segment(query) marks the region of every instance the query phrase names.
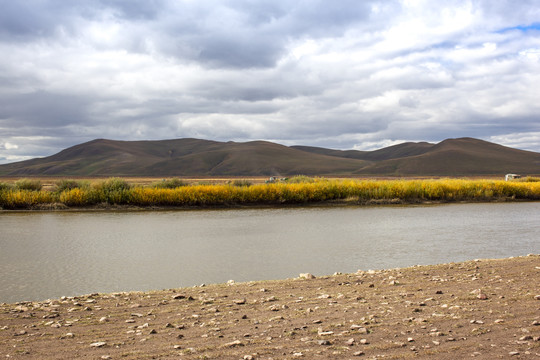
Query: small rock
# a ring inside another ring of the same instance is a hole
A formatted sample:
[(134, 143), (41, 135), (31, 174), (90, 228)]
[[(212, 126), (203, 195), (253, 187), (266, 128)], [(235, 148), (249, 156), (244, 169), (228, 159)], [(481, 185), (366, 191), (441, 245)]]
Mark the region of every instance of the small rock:
[(21, 305), (17, 306), (13, 309), (17, 312), (25, 312), (29, 310), (29, 308), (25, 306)]
[(358, 352), (354, 352), (353, 355), (354, 356), (363, 356), (365, 353), (362, 351), (356, 351)]
[(99, 321), (100, 322), (107, 322), (108, 320), (108, 318), (106, 317), (101, 317)]
[(410, 342), (414, 342), (414, 339), (412, 337), (408, 337), (407, 341)]
[(540, 300), (540, 295), (536, 295), (534, 298), (534, 299), (539, 300)]
[(255, 358), (251, 355), (245, 355), (243, 358), (243, 360), (252, 360)]
[(173, 348), (179, 350), (177, 349), (181, 349), (181, 345), (174, 345)]
[(303, 353), (299, 352), (295, 352), (294, 354), (293, 352), (293, 357), (303, 357), (304, 355)]
[(319, 340), (317, 343), (320, 345), (327, 346), (331, 345), (331, 342), (328, 340)]
[(95, 347), (97, 348), (105, 346), (108, 343), (101, 341), (99, 342), (95, 342), (90, 344), (90, 347)]
[(351, 346), (353, 346), (355, 342), (355, 339), (354, 338), (350, 338), (350, 339), (346, 341), (346, 345)]
[(510, 354), (508, 355), (512, 356), (516, 356), (520, 354), (518, 351), (513, 351), (508, 353)]
[(238, 305), (241, 305), (246, 304), (246, 299), (245, 298), (241, 299), (233, 300), (233, 304), (234, 303)]
[(488, 298), (488, 296), (484, 293), (479, 293), (476, 298), (480, 300), (487, 300)]
[(533, 340), (533, 337), (530, 335), (526, 335), (521, 337), (520, 336), (519, 341), (524, 341)]
[(365, 327), (358, 325), (354, 324), (349, 328), (352, 330), (356, 330), (361, 334), (367, 334), (368, 332), (368, 331)]
[(185, 295), (181, 294), (176, 294), (172, 296), (172, 299), (176, 300), (185, 299), (186, 297)]
[(224, 347), (232, 347), (241, 346), (245, 345), (241, 342), (242, 341), (237, 340), (224, 344)]
[(300, 273), (299, 276), (300, 279), (315, 279), (315, 276), (309, 273)]
[(103, 355), (102, 357), (101, 355), (101, 359), (106, 360), (111, 359), (113, 358), (109, 355)]
[(359, 342), (364, 345), (370, 344), (368, 343), (370, 342), (366, 339), (364, 338), (359, 341)]
[(535, 319), (532, 323), (533, 326), (540, 326), (540, 322), (536, 320)]
[(232, 286), (230, 285), (235, 285), (235, 281), (231, 279), (232, 280), (228, 280), (227, 283), (227, 285)]
[(325, 336), (334, 334), (334, 332), (332, 331), (319, 331), (318, 334), (320, 336)]

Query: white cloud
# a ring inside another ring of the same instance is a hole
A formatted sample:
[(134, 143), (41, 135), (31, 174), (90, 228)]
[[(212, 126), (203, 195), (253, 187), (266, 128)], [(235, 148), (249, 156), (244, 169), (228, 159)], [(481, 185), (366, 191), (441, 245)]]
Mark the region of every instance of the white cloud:
[(152, 7), (143, 1), (123, 2), (68, 3), (48, 1), (28, 1), (24, 9), (11, 1), (0, 18), (0, 137), (5, 145), (0, 150), (0, 160), (48, 155), (75, 144), (95, 138), (134, 139), (154, 139), (189, 136), (212, 139), (244, 141), (262, 138), (283, 143), (365, 149), (405, 141), (439, 141), (450, 137), (471, 136), (540, 151), (540, 139), (526, 134), (538, 134), (540, 63), (540, 39), (537, 29), (522, 30), (539, 18), (540, 10), (533, 2), (496, 2), (456, 0), (442, 4), (429, 1), (371, 2), (344, 1), (337, 5), (321, 1), (308, 2), (264, 1), (255, 3), (242, 0), (198, 2), (156, 1)]

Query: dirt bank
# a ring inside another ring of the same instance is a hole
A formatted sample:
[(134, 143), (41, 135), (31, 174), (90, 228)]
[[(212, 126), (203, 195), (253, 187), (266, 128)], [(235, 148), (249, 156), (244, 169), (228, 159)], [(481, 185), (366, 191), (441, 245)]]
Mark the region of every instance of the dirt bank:
[(0, 305), (0, 357), (20, 359), (56, 359), (77, 358), (100, 359), (329, 359), (381, 358), (388, 359), (429, 358), (436, 359), (493, 358), (540, 359), (540, 255), (530, 255), (525, 257), (497, 260), (480, 260), (456, 263), (313, 278), (217, 285), (142, 293), (95, 294), (49, 301)]

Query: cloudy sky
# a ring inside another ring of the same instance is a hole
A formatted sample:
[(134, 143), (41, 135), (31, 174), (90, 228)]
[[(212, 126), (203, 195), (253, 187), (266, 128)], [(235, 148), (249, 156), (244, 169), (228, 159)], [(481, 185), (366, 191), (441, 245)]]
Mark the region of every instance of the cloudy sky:
[(224, 141), (270, 140), (287, 145), (301, 144), (341, 149), (371, 150), (406, 141), (438, 142), (447, 138), (470, 136), (540, 153), (540, 8), (538, 0), (505, 1), (337, 0), (86, 0), (0, 0), (0, 164), (54, 154), (61, 149), (97, 138), (140, 140), (192, 137)]

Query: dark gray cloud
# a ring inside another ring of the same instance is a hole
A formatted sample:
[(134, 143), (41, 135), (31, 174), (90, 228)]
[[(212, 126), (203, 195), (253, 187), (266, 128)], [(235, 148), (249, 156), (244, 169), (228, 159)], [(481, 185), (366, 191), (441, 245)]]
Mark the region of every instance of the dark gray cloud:
[(246, 141), (256, 139), (339, 148), (373, 149), (403, 141), (439, 141), (449, 137), (472, 136), (540, 152), (539, 112), (540, 44), (536, 24), (540, 10), (534, 1), (476, 1), (454, 0), (442, 4), (425, 1), (294, 1), (211, 0), (207, 1), (145, 0), (93, 0), (81, 2), (57, 0), (0, 1), (0, 163), (51, 154), (62, 148), (95, 138), (134, 139), (158, 139), (187, 136), (223, 140)]

